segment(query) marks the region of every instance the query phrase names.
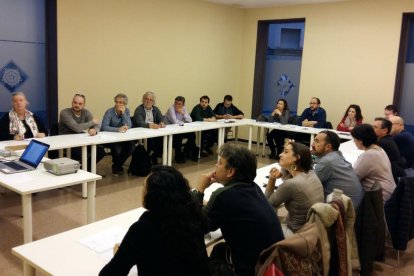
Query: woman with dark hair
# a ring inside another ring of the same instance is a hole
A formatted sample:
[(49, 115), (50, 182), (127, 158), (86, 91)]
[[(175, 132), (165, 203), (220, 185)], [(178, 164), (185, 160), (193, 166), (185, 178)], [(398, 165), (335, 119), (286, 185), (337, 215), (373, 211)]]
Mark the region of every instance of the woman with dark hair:
[[(297, 231), (305, 224), (308, 211), (313, 204), (319, 202), (324, 202), (324, 194), (323, 187), (318, 177), (312, 169), (312, 159), (310, 151), (308, 147), (300, 143), (294, 142), (290, 142), (285, 145), (284, 151), (280, 156), (279, 164), (282, 170), (273, 167), (270, 171), (269, 180), (266, 189), (265, 194), (272, 206), (276, 208), (284, 203), (288, 213), (285, 224), (282, 223), (282, 227), (285, 237), (290, 235)], [(275, 184), (277, 178), (281, 178), (285, 181), (275, 190)]]
[[(282, 153), (284, 145), (284, 141), (287, 136), (287, 132), (274, 129), (267, 134), (267, 139), (268, 145), (271, 151), (269, 158), (274, 159), (278, 159), (278, 154)], [(269, 121), (272, 122), (284, 124), (288, 124), (289, 116), (290, 111), (289, 110), (287, 101), (284, 99), (278, 99), (276, 106), (272, 113)]]
[(362, 124), (363, 118), (360, 106), (359, 105), (351, 104), (347, 109), (341, 121), (338, 125), (337, 128), (338, 131), (350, 132), (355, 126), (360, 125)]
[(387, 155), (383, 149), (377, 145), (377, 137), (372, 126), (368, 124), (364, 124), (355, 127), (351, 132), (355, 144), (357, 148), (364, 151), (355, 162), (353, 166), (360, 181), (365, 191), (370, 191), (375, 182), (381, 183), (384, 204), (389, 199), (396, 186), (392, 173), (391, 164)]
[(102, 269), (99, 275), (128, 275), (132, 266), (136, 265), (140, 276), (144, 275), (208, 275), (207, 256), (204, 240), (204, 234), (207, 230), (206, 219), (199, 204), (193, 199), (188, 182), (179, 171), (172, 167), (164, 166), (154, 166), (145, 181), (143, 195), (143, 205), (148, 211), (144, 212), (137, 222), (130, 227), (113, 259)]

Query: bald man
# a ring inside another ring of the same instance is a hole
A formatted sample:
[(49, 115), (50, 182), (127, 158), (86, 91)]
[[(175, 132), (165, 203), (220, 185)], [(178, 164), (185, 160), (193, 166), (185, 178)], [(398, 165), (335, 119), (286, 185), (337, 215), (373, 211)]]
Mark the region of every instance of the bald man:
[(401, 155), (405, 158), (407, 168), (413, 167), (414, 161), (414, 136), (404, 128), (404, 122), (402, 118), (398, 116), (394, 116), (389, 119), (392, 123), (391, 135), (394, 137), (394, 140), (398, 147)]

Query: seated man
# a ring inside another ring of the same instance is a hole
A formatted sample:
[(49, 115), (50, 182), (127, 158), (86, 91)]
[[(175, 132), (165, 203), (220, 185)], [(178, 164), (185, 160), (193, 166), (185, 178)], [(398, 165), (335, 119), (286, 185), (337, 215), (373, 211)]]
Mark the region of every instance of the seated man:
[[(193, 109), (191, 113), (192, 120), (194, 121), (215, 122), (216, 120), (215, 115), (212, 109), (209, 105), (210, 98), (205, 95), (200, 98), (200, 103), (196, 105)], [(213, 147), (215, 142), (217, 141), (218, 131), (217, 129), (202, 131), (201, 136), (201, 152), (202, 156), (208, 156), (208, 154), (214, 154), (210, 147)]]
[(414, 137), (409, 131), (405, 130), (404, 123), (403, 119), (398, 116), (394, 116), (389, 119), (392, 123), (391, 135), (393, 136), (394, 140), (398, 147), (401, 155), (405, 158), (406, 165), (407, 169), (413, 167), (414, 163)]
[[(58, 127), (58, 131), (59, 135), (66, 134), (72, 134), (86, 132), (90, 135), (93, 136), (97, 134), (99, 130), (99, 120), (93, 117), (93, 116), (89, 110), (85, 109), (85, 96), (81, 94), (75, 94), (72, 101), (72, 108), (63, 109), (60, 113)], [(82, 160), (82, 152), (81, 147), (71, 148), (71, 158), (80, 161)], [(97, 164), (105, 155), (105, 152), (102, 146), (97, 146), (97, 155), (96, 160)], [(90, 154), (91, 150), (90, 145), (88, 148), (88, 168), (91, 169), (91, 163)]]
[(315, 97), (311, 98), (310, 103), (309, 102), (310, 107), (305, 109), (299, 118), (298, 123), (298, 125), (306, 127), (323, 128), (326, 126), (326, 111), (321, 107), (320, 106), (321, 103), (319, 98)]
[(394, 116), (397, 116), (398, 114), (398, 108), (394, 105), (387, 105), (384, 109), (384, 117), (389, 120)]
[[(175, 161), (178, 163), (185, 163), (185, 156), (184, 152), (190, 155), (191, 159), (196, 162), (198, 161), (198, 153), (199, 152), (195, 153), (196, 146), (195, 145), (195, 134), (192, 132), (188, 133), (177, 134), (173, 135), (173, 147), (175, 151)], [(185, 105), (185, 98), (181, 96), (177, 96), (173, 105), (169, 107), (167, 112), (164, 117), (165, 124), (177, 124), (181, 125), (192, 122), (192, 119), (190, 115), (187, 111)], [(184, 151), (182, 151), (182, 139), (187, 138)]]
[(257, 163), (256, 156), (246, 148), (231, 144), (224, 144), (219, 150), (219, 160), (214, 171), (201, 175), (197, 187), (195, 194), (198, 198), (201, 205), (203, 198), (205, 189), (215, 182), (221, 183), (225, 186), (218, 189), (212, 194), (208, 203), (204, 208), (209, 220), (209, 232), (220, 228), (226, 243), (231, 249), (231, 259), (234, 265), (237, 275), (255, 275), (255, 265), (260, 253), (271, 245), (283, 239), (284, 239), (280, 224), (275, 212), (268, 202), (260, 188), (254, 181), (256, 175)]
[[(320, 106), (321, 104), (320, 99), (316, 97), (312, 97), (309, 103), (310, 107), (305, 109), (302, 113), (298, 120), (298, 125), (305, 127), (322, 128), (326, 127), (326, 111)], [(309, 134), (299, 133), (294, 133), (293, 138), (298, 141), (300, 141), (308, 145), (310, 138)]]
[[(217, 104), (213, 112), (214, 112), (215, 115), (217, 119), (243, 119), (245, 114), (234, 105), (232, 104), (233, 98), (231, 95), (225, 95), (224, 98), (223, 103), (221, 103)], [(225, 141), (227, 141), (227, 135), (231, 128), (232, 127), (227, 127), (226, 130)]]
[[(107, 110), (104, 115), (101, 127), (102, 131), (118, 132), (122, 133), (126, 133), (131, 126), (130, 111), (126, 106), (128, 102), (128, 98), (125, 94), (121, 94), (121, 93), (116, 95), (114, 99), (115, 103), (114, 107)], [(113, 143), (106, 145), (111, 149), (112, 161), (113, 163), (112, 168), (112, 172), (115, 176), (124, 171), (122, 166), (135, 149), (135, 145), (133, 141), (125, 141), (123, 142)]]
[(214, 113), (217, 119), (243, 119), (244, 117), (244, 113), (235, 106), (232, 104), (233, 98), (231, 95), (226, 95), (225, 94), (223, 103), (221, 103), (217, 104), (214, 110)]
[[(159, 108), (155, 106), (156, 96), (154, 92), (147, 91), (149, 92), (144, 93), (142, 99), (142, 104), (138, 106), (135, 110), (134, 115), (134, 122), (137, 127), (141, 127), (155, 129), (164, 128), (163, 116)], [(155, 165), (158, 164), (158, 158), (162, 158), (163, 148), (163, 137), (156, 137), (147, 139), (147, 150), (150, 155), (152, 163)]]
[(364, 192), (361, 184), (351, 164), (344, 158), (339, 150), (340, 143), (340, 139), (338, 135), (331, 131), (322, 131), (317, 134), (312, 145), (312, 154), (316, 155), (317, 159), (314, 166), (314, 170), (324, 188), (325, 201), (326, 200), (326, 196), (333, 192), (335, 188), (342, 190), (344, 194), (351, 198), (354, 208), (357, 209), (362, 199)]

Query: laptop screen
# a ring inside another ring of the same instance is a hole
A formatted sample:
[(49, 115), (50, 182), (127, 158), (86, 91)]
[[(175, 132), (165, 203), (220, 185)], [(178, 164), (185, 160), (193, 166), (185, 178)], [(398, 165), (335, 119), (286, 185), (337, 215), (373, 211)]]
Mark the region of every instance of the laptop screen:
[(31, 141), (23, 153), (19, 160), (35, 168), (37, 168), (37, 167), (48, 150), (49, 149), (49, 145), (39, 141), (32, 139)]

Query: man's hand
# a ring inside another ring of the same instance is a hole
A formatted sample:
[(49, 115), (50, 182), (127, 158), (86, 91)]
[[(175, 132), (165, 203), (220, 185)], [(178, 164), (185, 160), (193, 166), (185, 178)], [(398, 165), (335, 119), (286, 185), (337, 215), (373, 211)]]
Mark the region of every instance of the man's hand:
[(92, 128), (88, 130), (89, 135), (94, 136), (98, 133), (97, 132), (94, 128)]
[(212, 172), (201, 174), (198, 181), (197, 186), (197, 190), (202, 193), (204, 193), (205, 189), (211, 185), (215, 181), (214, 174), (215, 176), (215, 171), (212, 171)]
[(128, 130), (128, 126), (126, 125), (123, 126), (119, 128), (118, 127), (118, 132), (124, 133)]

